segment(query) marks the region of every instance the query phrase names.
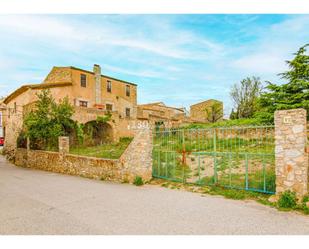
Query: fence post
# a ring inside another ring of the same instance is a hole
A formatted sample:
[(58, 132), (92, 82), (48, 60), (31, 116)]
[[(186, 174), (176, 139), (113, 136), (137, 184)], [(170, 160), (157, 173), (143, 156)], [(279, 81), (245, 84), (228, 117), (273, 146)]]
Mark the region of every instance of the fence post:
[(60, 136), (58, 139), (58, 144), (59, 152), (63, 154), (65, 154), (69, 153), (69, 137), (65, 136)]
[(308, 192), (308, 155), (306, 151), (307, 133), (307, 118), (305, 109), (293, 109), (289, 110), (281, 110), (275, 112), (275, 148), (276, 194), (279, 194), (287, 190), (295, 191), (299, 198), (303, 196)]
[(213, 161), (214, 159), (214, 184), (217, 184), (217, 155), (216, 150), (217, 152), (216, 141), (217, 143), (216, 138), (216, 128), (214, 128), (213, 131), (213, 144), (214, 156)]

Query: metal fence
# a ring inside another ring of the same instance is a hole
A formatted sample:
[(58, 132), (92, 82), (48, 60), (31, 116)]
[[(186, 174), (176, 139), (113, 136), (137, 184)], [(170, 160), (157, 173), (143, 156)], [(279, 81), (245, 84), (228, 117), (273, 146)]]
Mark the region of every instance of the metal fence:
[(183, 129), (175, 130), (155, 131), (153, 135), (153, 176), (159, 178), (202, 185), (218, 185), (226, 187), (270, 193), (275, 193), (274, 138), (274, 126), (252, 126), (250, 127), (233, 127), (219, 128), (197, 129)]

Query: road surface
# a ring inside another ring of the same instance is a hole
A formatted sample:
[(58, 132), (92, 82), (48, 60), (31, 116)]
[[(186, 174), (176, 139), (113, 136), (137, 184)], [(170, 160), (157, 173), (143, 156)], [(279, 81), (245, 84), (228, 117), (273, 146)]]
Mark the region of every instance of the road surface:
[(140, 187), (127, 184), (119, 184), (87, 179), (75, 176), (71, 176), (17, 167), (7, 162), (0, 155), (0, 234), (122, 234), (237, 234), (309, 234), (309, 217), (291, 212), (280, 212), (275, 209), (250, 201), (246, 202), (226, 199), (214, 196), (203, 197), (199, 194), (176, 190), (172, 190), (157, 186), (148, 185)]

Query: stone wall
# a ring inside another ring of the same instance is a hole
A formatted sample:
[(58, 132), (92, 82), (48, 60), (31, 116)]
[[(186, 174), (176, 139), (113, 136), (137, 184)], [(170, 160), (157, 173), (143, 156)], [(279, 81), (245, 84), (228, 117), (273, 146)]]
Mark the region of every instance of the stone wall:
[(63, 154), (56, 152), (45, 151), (35, 150), (30, 150), (22, 149), (18, 148), (16, 152), (15, 163), (18, 166), (60, 173), (72, 175), (76, 175), (90, 178), (99, 179), (103, 179), (115, 181), (123, 181), (122, 172), (118, 165), (118, 160), (96, 158), (92, 157), (88, 157), (69, 154)]
[(141, 176), (144, 179), (151, 179), (152, 175), (152, 131), (148, 126), (147, 128), (141, 129), (135, 131), (135, 135), (133, 140), (122, 155), (119, 160), (119, 162), (124, 169), (132, 173), (128, 177), (132, 182), (132, 176), (137, 175)]
[(308, 155), (306, 151), (307, 129), (306, 110), (302, 109), (294, 109), (292, 110), (281, 110), (275, 112), (275, 144), (276, 166), (276, 193), (279, 194), (287, 190), (295, 191), (299, 197), (305, 195), (308, 191)]
[(72, 75), (71, 71), (69, 67), (53, 67), (52, 69), (45, 79), (43, 83), (48, 83), (65, 82), (71, 82), (72, 80)]
[[(62, 137), (59, 144), (62, 152), (55, 152), (35, 150), (30, 150), (18, 148), (15, 154), (15, 164), (19, 166), (49, 171), (66, 174), (82, 176), (90, 178), (107, 180), (119, 182), (133, 182), (136, 176), (141, 176), (145, 182), (152, 178), (152, 147), (151, 130), (137, 130), (135, 134), (134, 138), (128, 147), (120, 158), (121, 159), (108, 159), (75, 155), (65, 153), (68, 149), (62, 149), (68, 145), (68, 141)], [(63, 145), (64, 142), (66, 146)]]

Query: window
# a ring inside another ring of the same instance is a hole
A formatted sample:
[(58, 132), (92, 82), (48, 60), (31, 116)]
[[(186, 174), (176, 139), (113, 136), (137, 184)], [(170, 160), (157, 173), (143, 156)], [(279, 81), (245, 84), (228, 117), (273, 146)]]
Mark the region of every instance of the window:
[(83, 107), (87, 107), (87, 103), (88, 105), (87, 101), (79, 101), (79, 106)]
[(126, 85), (126, 96), (128, 96), (129, 98), (130, 94), (130, 86), (128, 85)]
[(82, 87), (86, 87), (86, 75), (85, 74), (81, 74), (80, 82), (81, 86)]
[(111, 92), (112, 88), (112, 84), (111, 81), (107, 81), (107, 92)]
[(17, 105), (15, 101), (14, 103), (14, 113), (18, 112), (17, 111)]
[(130, 108), (126, 108), (125, 112), (126, 110), (126, 117), (130, 117)]
[(106, 104), (106, 110), (108, 111), (112, 111), (113, 109), (113, 105), (111, 104)]

